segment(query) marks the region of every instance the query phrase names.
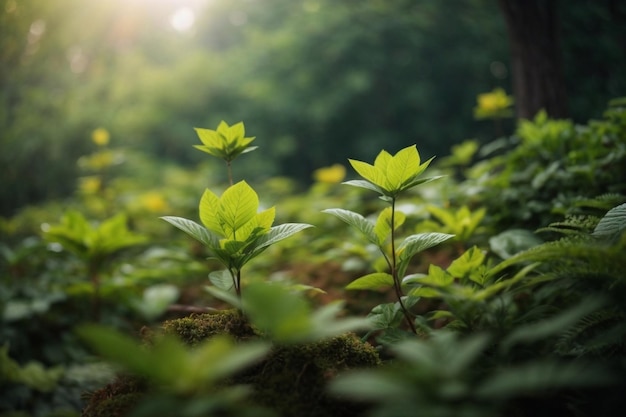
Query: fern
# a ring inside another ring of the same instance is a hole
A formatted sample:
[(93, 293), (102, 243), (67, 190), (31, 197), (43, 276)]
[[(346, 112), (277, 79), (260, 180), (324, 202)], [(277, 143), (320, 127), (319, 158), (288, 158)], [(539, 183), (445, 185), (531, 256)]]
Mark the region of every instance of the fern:
[(597, 357), (608, 357), (625, 353), (626, 341), (626, 313), (612, 307), (590, 313), (580, 320), (577, 324), (561, 334), (556, 344), (555, 349), (557, 353), (569, 356), (576, 356), (591, 355)]

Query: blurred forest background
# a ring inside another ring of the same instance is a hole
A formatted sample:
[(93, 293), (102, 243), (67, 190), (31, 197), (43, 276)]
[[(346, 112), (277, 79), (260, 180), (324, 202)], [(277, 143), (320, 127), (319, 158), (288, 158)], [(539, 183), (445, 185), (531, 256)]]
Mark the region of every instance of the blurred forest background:
[[(221, 119), (231, 124), (244, 120), (248, 136), (262, 138), (262, 147), (237, 168), (239, 178), (253, 172), (257, 181), (281, 174), (307, 184), (314, 169), (352, 158), (370, 160), (382, 148), (394, 151), (416, 142), (424, 158), (447, 155), (451, 145), (471, 137), (486, 141), (494, 138), (494, 124), (474, 119), (473, 112), (478, 94), (500, 87), (512, 95), (511, 57), (506, 22), (497, 0), (0, 0), (0, 161), (2, 184), (0, 191), (0, 216), (10, 216), (26, 205), (75, 192), (79, 157), (93, 150), (92, 131), (105, 128), (115, 146), (141, 152), (153, 160), (193, 167), (207, 158), (191, 147), (199, 142), (192, 127), (215, 128)], [(551, 2), (556, 16), (560, 58), (563, 64), (569, 117), (580, 123), (600, 115), (609, 99), (626, 95), (626, 2), (615, 0)], [(512, 133), (513, 119), (504, 133)], [(224, 170), (214, 173), (218, 181)]]

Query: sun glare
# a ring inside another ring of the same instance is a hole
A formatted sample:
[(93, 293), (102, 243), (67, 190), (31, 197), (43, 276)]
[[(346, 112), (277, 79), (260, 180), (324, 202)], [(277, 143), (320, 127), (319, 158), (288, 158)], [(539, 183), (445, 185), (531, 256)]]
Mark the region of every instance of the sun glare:
[(189, 30), (193, 25), (195, 21), (195, 14), (193, 10), (189, 7), (181, 7), (176, 10), (170, 17), (170, 23), (173, 28), (178, 31), (181, 32)]

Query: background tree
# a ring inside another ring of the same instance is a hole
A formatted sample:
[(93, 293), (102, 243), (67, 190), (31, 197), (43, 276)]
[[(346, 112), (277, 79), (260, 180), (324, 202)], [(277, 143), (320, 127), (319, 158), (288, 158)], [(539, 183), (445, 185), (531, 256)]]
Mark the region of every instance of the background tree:
[(550, 116), (558, 118), (565, 118), (568, 114), (565, 80), (563, 71), (562, 58), (557, 13), (557, 0), (499, 0), (498, 2), (506, 21), (510, 46), (513, 81), (513, 92), (516, 102), (516, 113), (519, 118), (531, 119), (539, 110), (545, 109)]
[(565, 118), (571, 115), (579, 121), (592, 114), (596, 116), (607, 100), (626, 93), (626, 79), (623, 75), (623, 69), (626, 64), (626, 3), (613, 0), (561, 2), (557, 0), (497, 0), (506, 24), (510, 46), (513, 93), (516, 99), (516, 117), (530, 119), (543, 108), (553, 118)]

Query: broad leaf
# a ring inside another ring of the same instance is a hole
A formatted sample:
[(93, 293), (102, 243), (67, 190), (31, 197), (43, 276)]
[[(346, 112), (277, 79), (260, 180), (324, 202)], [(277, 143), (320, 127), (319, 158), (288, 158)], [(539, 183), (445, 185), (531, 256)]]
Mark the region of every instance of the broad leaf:
[(447, 271), (455, 277), (460, 278), (470, 274), (472, 271), (477, 269), (483, 262), (485, 258), (485, 253), (480, 250), (475, 246), (474, 246), (462, 254), (459, 258), (455, 259), (447, 269)]
[[(377, 219), (376, 224), (374, 227), (374, 231), (378, 239), (377, 246), (382, 246), (388, 237), (389, 238), (392, 230), (391, 219), (393, 211), (391, 207), (386, 207), (380, 214)], [(394, 216), (394, 221), (393, 230), (395, 230), (399, 227), (404, 223), (406, 218), (405, 214), (401, 212), (396, 210)]]
[(101, 326), (91, 325), (83, 325), (78, 327), (76, 331), (80, 338), (84, 340), (99, 354), (108, 359), (140, 374), (150, 374), (153, 366), (152, 359), (140, 345), (133, 339), (128, 336), (116, 331)]
[(370, 321), (374, 329), (384, 329), (396, 327), (404, 319), (399, 303), (388, 303), (375, 306), (368, 315), (367, 317)]
[(196, 128), (195, 130), (203, 145), (194, 145), (195, 148), (227, 161), (231, 161), (241, 154), (257, 148), (248, 146), (255, 138), (251, 137), (246, 138), (244, 126), (242, 122), (237, 123), (230, 127), (226, 122), (221, 121), (216, 130)]
[(214, 297), (227, 303), (238, 309), (242, 309), (242, 304), (240, 299), (232, 292), (216, 287), (207, 286), (203, 288)]
[(303, 223), (283, 223), (285, 224), (278, 225), (271, 228), (268, 233), (260, 237), (258, 241), (256, 242), (254, 250), (255, 253), (291, 236), (305, 229), (312, 227), (312, 225)]
[(229, 270), (222, 270), (218, 271), (214, 271), (209, 274), (209, 279), (212, 284), (216, 287), (222, 290), (228, 291), (233, 288), (234, 284), (234, 278)]
[(406, 147), (398, 152), (390, 159), (385, 171), (387, 182), (390, 188), (389, 191), (398, 191), (401, 189), (402, 185), (408, 182), (418, 173), (420, 165), (420, 157), (416, 147), (414, 146)]
[(321, 212), (332, 214), (348, 224), (354, 227), (358, 230), (372, 243), (380, 247), (380, 245), (378, 237), (374, 231), (374, 225), (360, 214), (344, 209), (326, 209)]
[(432, 176), (434, 177), (422, 178), (415, 178), (413, 179), (402, 187), (402, 190), (406, 190), (414, 187), (418, 185), (424, 184), (444, 177), (445, 176)]
[(179, 217), (166, 216), (161, 218), (199, 241), (209, 248), (219, 248), (219, 242), (218, 238), (205, 228), (194, 221)]
[(389, 273), (378, 272), (366, 275), (357, 279), (346, 286), (346, 289), (351, 290), (377, 290), (382, 288), (386, 288), (394, 285), (393, 277)]
[(423, 233), (412, 235), (406, 238), (397, 249), (398, 261), (398, 272), (400, 276), (404, 275), (412, 257), (419, 252), (426, 250), (454, 237), (454, 235), (441, 233), (431, 232), (433, 233)]
[(537, 267), (540, 263), (534, 263), (526, 266), (516, 273), (512, 278), (499, 281), (475, 293), (475, 298), (478, 300), (483, 300), (487, 299), (504, 290), (510, 287), (520, 281), (531, 271)]
[(221, 222), (223, 222), (223, 228), (229, 238), (236, 238), (236, 231), (256, 216), (259, 205), (258, 195), (244, 180), (228, 188), (223, 194), (220, 199), (219, 210), (218, 214)]
[(206, 189), (203, 194), (199, 206), (199, 215), (201, 221), (206, 228), (222, 236), (226, 237), (220, 221), (218, 217), (219, 197), (208, 189)]
[(614, 243), (618, 241), (619, 237), (623, 234), (626, 229), (626, 203), (610, 209), (606, 214), (599, 222), (592, 233), (593, 236), (609, 243)]
[(341, 183), (343, 184), (357, 187), (366, 189), (377, 192), (378, 193), (382, 195), (386, 195), (386, 191), (383, 188), (379, 186), (364, 180), (351, 180)]
[(379, 186), (385, 189), (385, 180), (384, 173), (380, 171), (377, 167), (361, 161), (350, 159), (348, 160), (357, 173), (363, 178), (371, 183)]

